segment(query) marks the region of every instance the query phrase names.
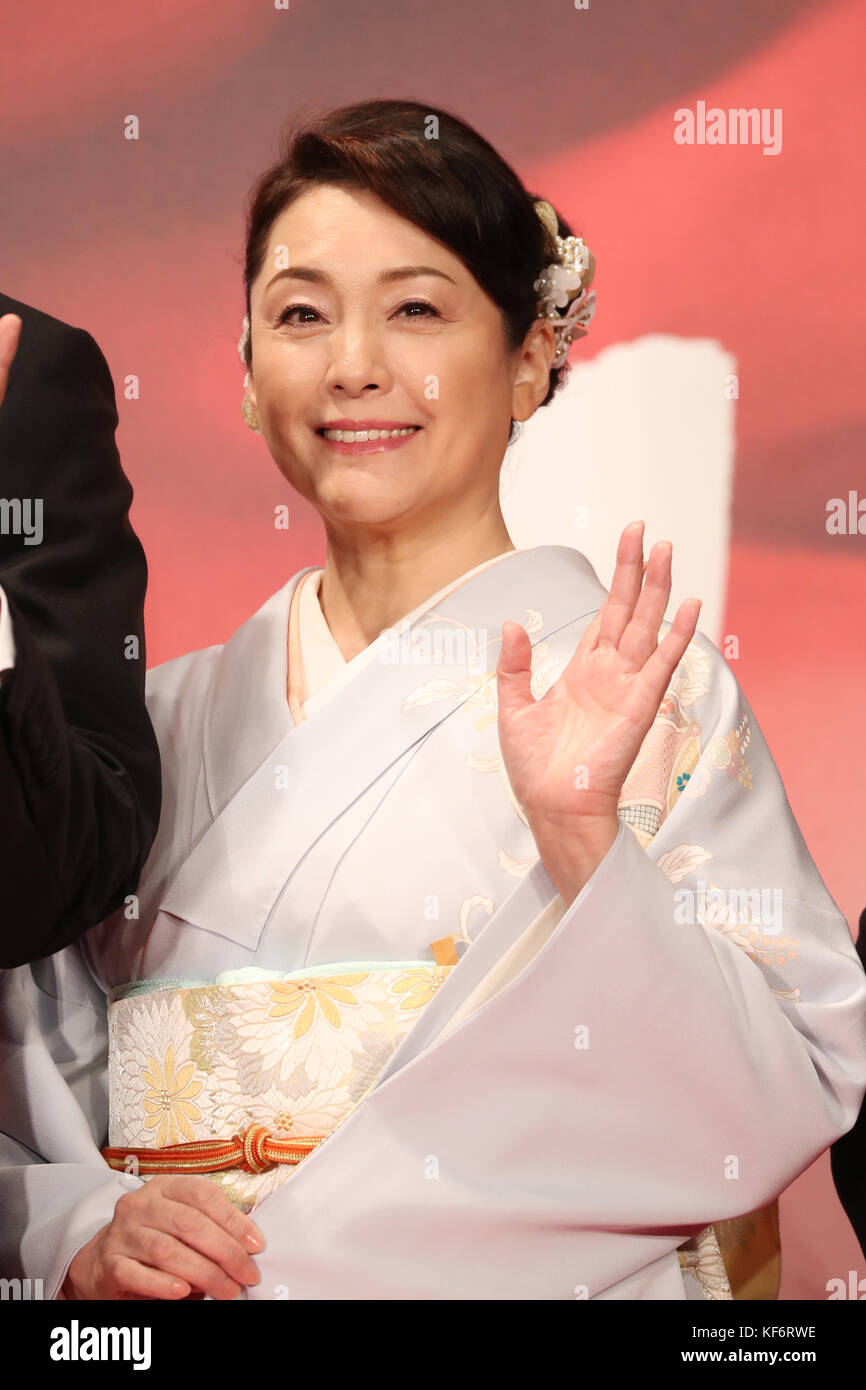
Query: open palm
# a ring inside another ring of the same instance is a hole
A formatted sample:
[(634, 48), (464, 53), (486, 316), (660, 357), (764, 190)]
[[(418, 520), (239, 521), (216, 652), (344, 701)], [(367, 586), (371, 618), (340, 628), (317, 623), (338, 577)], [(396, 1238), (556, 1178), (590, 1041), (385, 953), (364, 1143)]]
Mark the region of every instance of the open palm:
[(531, 694), (531, 646), (528, 634), (518, 623), (505, 623), (497, 673), (499, 742), (509, 782), (531, 825), (562, 823), (578, 815), (614, 818), (622, 785), (652, 724), (671, 679), (695, 631), (701, 602), (690, 598), (680, 605), (669, 630), (659, 642), (659, 630), (671, 592), (671, 545), (667, 542), (656, 543), (645, 566), (643, 560), (643, 522), (633, 522), (624, 529), (618, 544), (616, 569), (607, 600), (586, 630), (563, 673), (539, 701)]

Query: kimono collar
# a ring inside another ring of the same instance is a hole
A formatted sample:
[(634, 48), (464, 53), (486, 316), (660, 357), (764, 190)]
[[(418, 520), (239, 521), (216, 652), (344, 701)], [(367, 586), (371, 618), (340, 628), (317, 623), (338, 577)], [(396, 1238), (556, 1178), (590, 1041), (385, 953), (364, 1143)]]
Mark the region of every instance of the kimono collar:
[[(203, 754), (205, 781), (211, 813), (216, 819), (240, 789), (296, 727), (287, 701), (288, 625), (292, 598), (299, 582), (319, 566), (307, 566), (268, 599), (226, 642), (217, 661), (204, 724)], [(603, 601), (605, 592), (587, 558), (571, 547), (544, 546), (525, 550), (514, 550), (474, 568), (445, 586), (392, 627), (394, 633), (407, 627), (448, 596), (448, 610), (468, 602), (473, 609), (480, 601), (482, 616), (498, 626), (506, 616), (526, 623), (527, 611), (513, 606), (513, 597), (525, 592), (528, 604), (533, 606), (538, 590), (557, 593), (556, 608), (561, 616), (577, 616)], [(376, 681), (367, 662), (351, 683)], [(312, 717), (320, 723), (333, 700), (339, 701), (339, 690)], [(424, 676), (416, 666), (415, 675), (419, 682)], [(432, 667), (429, 675), (443, 674)]]
[(287, 640), (289, 615), (293, 592), (302, 578), (317, 567), (311, 565), (298, 572), (233, 633), (224, 645), (217, 662), (204, 723), (203, 757), (206, 789), (212, 817), (217, 817), (244, 783), (294, 727), (286, 695), (288, 668)]
[[(272, 912), (296, 867), (321, 835), (387, 770), (467, 701), (477, 702), (486, 716), (496, 718), (495, 668), (502, 622), (509, 617), (526, 624), (534, 645), (570, 628), (566, 648), (579, 639), (581, 627), (603, 601), (606, 593), (588, 560), (577, 551), (560, 545), (506, 553), (499, 563), (455, 580), (446, 593), (430, 597), (432, 630), (423, 616), (411, 614), (375, 639), (380, 651), (309, 718), (295, 727), (286, 698), (288, 619), (292, 595), (305, 569), (268, 600), (230, 639), (216, 657), (204, 733), (204, 776), (213, 819), (164, 889), (158, 910), (256, 952)], [(483, 639), (482, 670), (468, 668), (466, 653), (456, 649), (443, 664), (422, 639), (438, 628)], [(415, 624), (423, 628), (418, 652), (414, 650)], [(404, 655), (401, 644), (407, 637), (412, 650)]]

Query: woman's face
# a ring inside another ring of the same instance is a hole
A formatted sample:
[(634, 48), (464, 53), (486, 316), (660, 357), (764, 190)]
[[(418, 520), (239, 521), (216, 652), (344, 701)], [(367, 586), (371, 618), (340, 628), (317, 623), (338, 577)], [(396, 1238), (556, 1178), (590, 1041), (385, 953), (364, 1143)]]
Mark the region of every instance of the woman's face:
[[(337, 532), (356, 527), (391, 532), (477, 518), (479, 509), (498, 505), (498, 477), (512, 419), (527, 419), (546, 393), (555, 340), (549, 323), (534, 324), (523, 347), (508, 356), (501, 313), (457, 256), (367, 193), (322, 184), (306, 191), (274, 221), (262, 269), (251, 287), (252, 366), (249, 395), (256, 406), (267, 446), (285, 476)], [(407, 436), (352, 443), (325, 438), (323, 430), (346, 423), (381, 428), (415, 427)]]

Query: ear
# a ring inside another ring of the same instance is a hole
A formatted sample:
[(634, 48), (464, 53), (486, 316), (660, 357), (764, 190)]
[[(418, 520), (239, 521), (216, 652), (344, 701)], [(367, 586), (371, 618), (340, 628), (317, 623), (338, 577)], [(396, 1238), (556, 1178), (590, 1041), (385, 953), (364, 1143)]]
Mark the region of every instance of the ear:
[(511, 417), (517, 421), (524, 421), (530, 417), (547, 395), (551, 368), (556, 349), (556, 341), (553, 324), (550, 320), (541, 318), (534, 321), (520, 349), (512, 390)]

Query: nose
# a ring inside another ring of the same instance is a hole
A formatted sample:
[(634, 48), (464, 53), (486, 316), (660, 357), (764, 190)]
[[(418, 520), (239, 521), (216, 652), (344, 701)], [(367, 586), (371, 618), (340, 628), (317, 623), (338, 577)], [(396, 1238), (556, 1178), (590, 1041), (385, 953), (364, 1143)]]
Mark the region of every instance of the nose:
[(332, 391), (342, 391), (351, 396), (358, 395), (369, 389), (388, 389), (390, 378), (380, 336), (370, 324), (357, 320), (347, 320), (330, 335), (330, 357), (326, 377), (326, 388)]

